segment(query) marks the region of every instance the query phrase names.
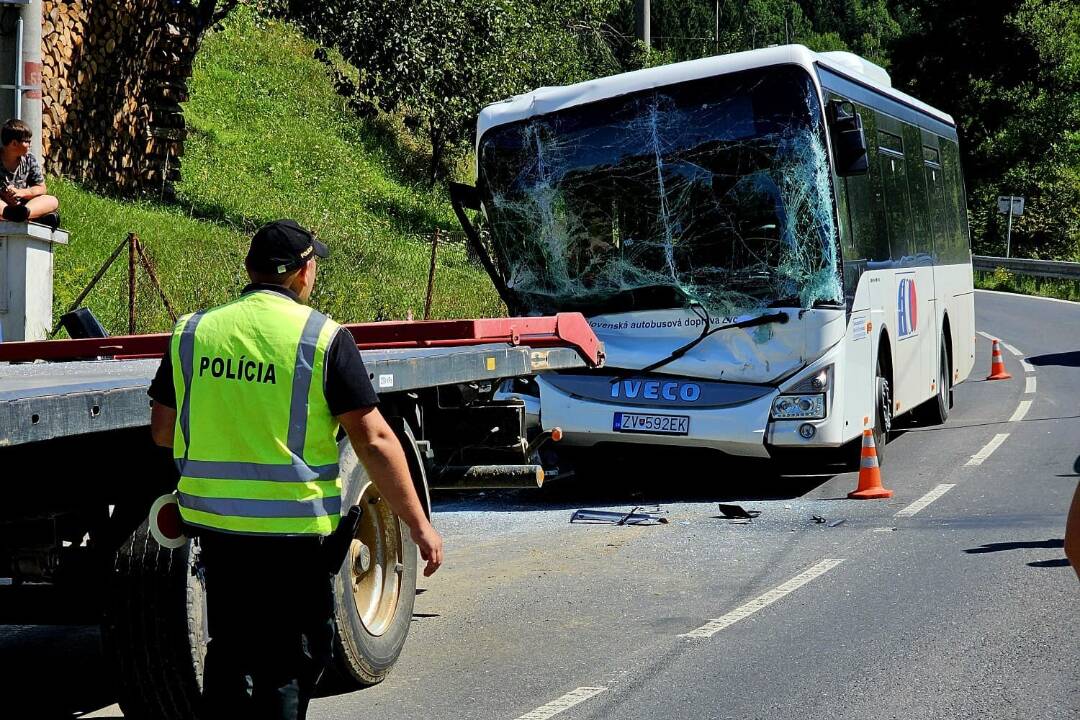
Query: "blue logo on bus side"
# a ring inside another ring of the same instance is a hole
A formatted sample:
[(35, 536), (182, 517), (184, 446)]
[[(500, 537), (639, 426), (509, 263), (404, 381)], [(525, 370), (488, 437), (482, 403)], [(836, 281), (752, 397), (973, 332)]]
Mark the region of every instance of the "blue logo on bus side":
[(918, 328), (917, 294), (914, 276), (901, 279), (898, 288), (897, 306), (898, 312), (898, 333), (900, 338), (914, 334)]

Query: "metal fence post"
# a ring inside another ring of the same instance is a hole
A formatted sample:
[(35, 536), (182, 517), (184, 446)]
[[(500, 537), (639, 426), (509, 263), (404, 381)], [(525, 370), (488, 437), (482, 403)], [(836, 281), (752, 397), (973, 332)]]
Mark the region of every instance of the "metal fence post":
[(134, 335), (136, 331), (136, 297), (137, 289), (136, 284), (137, 242), (137, 235), (134, 233), (129, 233), (127, 240), (129, 255), (128, 270), (129, 300), (128, 306), (129, 312), (128, 335)]
[(426, 295), (423, 317), (423, 320), (429, 320), (430, 316), (433, 299), (434, 284), (436, 269), (436, 256), (440, 235), (440, 231), (437, 227), (432, 238), (432, 242), (429, 271)]

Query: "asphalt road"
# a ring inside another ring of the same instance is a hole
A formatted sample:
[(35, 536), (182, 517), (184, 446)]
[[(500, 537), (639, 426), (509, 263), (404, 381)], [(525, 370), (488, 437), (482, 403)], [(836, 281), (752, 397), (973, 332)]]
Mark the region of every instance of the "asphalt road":
[[(659, 455), (631, 459), (591, 486), (553, 486), (540, 492), (436, 495), (436, 520), (447, 541), (447, 564), (434, 578), (422, 581), (409, 641), (392, 676), (374, 689), (316, 699), (310, 717), (519, 719), (652, 718), (1080, 718), (1080, 589), (1061, 549), (1066, 511), (1080, 473), (1080, 305), (980, 292), (976, 297), (977, 329), (1005, 340), (1010, 381), (988, 382), (989, 342), (980, 335), (973, 378), (957, 388), (953, 414), (945, 426), (907, 429), (889, 444), (883, 475), (892, 500), (854, 502), (844, 497), (856, 484), (855, 474), (779, 477), (770, 466), (705, 456)], [(68, 688), (67, 716), (121, 717), (92, 670), (97, 648), (87, 631), (10, 628), (0, 634), (4, 665), (19, 656), (21, 687)], [(670, 523), (645, 528), (569, 525), (571, 510), (582, 507), (622, 509), (658, 503)], [(716, 501), (734, 501), (762, 513), (749, 525), (718, 518)]]

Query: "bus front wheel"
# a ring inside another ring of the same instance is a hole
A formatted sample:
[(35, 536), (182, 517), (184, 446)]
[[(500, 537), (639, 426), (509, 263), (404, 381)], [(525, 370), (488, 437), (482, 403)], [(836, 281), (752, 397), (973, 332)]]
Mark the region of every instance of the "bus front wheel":
[(884, 375), (882, 366), (879, 359), (876, 373), (875, 384), (876, 405), (875, 422), (873, 429), (873, 433), (879, 465), (883, 465), (885, 445), (888, 441), (893, 419), (891, 389), (888, 379)]

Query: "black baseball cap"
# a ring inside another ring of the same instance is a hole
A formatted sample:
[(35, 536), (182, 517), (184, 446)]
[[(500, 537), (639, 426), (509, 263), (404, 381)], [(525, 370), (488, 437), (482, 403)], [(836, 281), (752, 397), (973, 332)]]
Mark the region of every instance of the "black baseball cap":
[(308, 261), (313, 254), (321, 258), (329, 258), (329, 250), (326, 245), (317, 240), (311, 232), (289, 218), (271, 222), (260, 228), (253, 236), (247, 258), (247, 264), (255, 271), (278, 274), (289, 272), (298, 268)]

